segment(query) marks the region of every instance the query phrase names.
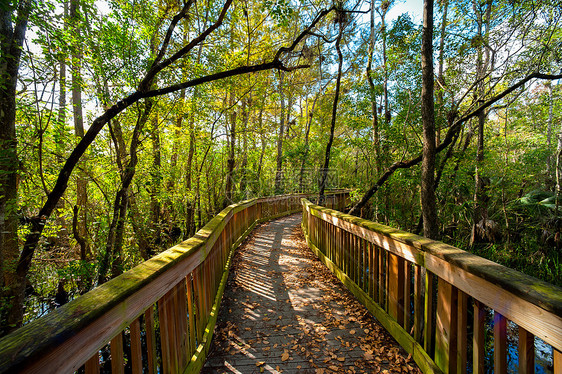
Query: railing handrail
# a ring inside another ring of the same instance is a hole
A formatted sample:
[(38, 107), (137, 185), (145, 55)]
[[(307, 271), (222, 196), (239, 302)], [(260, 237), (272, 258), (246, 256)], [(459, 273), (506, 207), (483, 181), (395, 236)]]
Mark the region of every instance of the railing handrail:
[(188, 274), (202, 264), (216, 240), (229, 220), (234, 214), (259, 202), (278, 201), (285, 199), (299, 199), (312, 194), (293, 194), (247, 200), (226, 207), (192, 237), (138, 265), (130, 270), (84, 294), (46, 315), (23, 326), (0, 340), (0, 373), (13, 372), (27, 366), (37, 357), (47, 358), (57, 362), (64, 362), (64, 368), (78, 368), (112, 338), (137, 318), (148, 308), (155, 303), (170, 289), (170, 285)]
[[(352, 224), (383, 235), (396, 241), (446, 261), (467, 272), (484, 279), (512, 293), (516, 296), (558, 316), (562, 316), (562, 288), (481, 257), (440, 241), (430, 239), (388, 226), (317, 205), (307, 200), (306, 205), (312, 209), (326, 213), (331, 216), (343, 220)], [(396, 248), (395, 253), (419, 265), (424, 266), (424, 262), (421, 258), (417, 259), (401, 254), (400, 249)], [(380, 240), (370, 237), (366, 234), (362, 234), (368, 241)], [(352, 229), (348, 230), (349, 226), (340, 225), (344, 229), (358, 233)], [(381, 246), (386, 249), (393, 250), (389, 247)]]
[(560, 352), (562, 348), (562, 288), (556, 286), (439, 241), (433, 240), (317, 205), (303, 198), (303, 209), (311, 215), (367, 241), (414, 264), (421, 266), (458, 289), (477, 300), (546, 342)]

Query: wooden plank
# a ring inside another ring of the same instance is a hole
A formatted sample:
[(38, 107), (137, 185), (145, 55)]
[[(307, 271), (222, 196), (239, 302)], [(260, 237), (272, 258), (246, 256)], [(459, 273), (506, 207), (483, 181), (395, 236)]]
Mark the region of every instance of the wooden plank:
[(85, 374), (99, 374), (100, 370), (99, 359), (99, 352), (96, 352), (91, 358), (86, 361), (85, 366)]
[(558, 374), (562, 373), (562, 352), (556, 349), (553, 349), (553, 360), (554, 366), (553, 364), (554, 374)]
[(376, 278), (376, 274), (375, 267), (376, 269), (375, 260), (375, 246), (371, 243), (367, 241), (369, 260), (369, 297), (377, 302), (376, 296), (374, 296), (379, 294), (375, 290)]
[(404, 261), (404, 321), (403, 325), (406, 331), (410, 331), (411, 319), (411, 280), (412, 274), (411, 267), (411, 263), (407, 261)]
[(189, 348), (188, 353), (189, 351), (189, 357), (193, 355), (197, 347), (195, 333), (196, 323), (193, 304), (193, 286), (190, 274), (187, 278), (187, 300), (189, 323)]
[(389, 314), (401, 325), (403, 325), (404, 317), (404, 259), (401, 258), (393, 254), (389, 253), (388, 256), (388, 286), (389, 284), (388, 293), (388, 306)]
[(457, 315), (458, 309), (457, 298), (458, 294), (456, 288), (447, 282), (439, 278), (438, 281), (436, 323), (435, 352), (435, 362), (444, 373), (455, 373), (457, 369)]
[(425, 281), (425, 289), (424, 324), (424, 348), (427, 353), (433, 358), (435, 336), (434, 316), (433, 307), (433, 295), (434, 291), (433, 278), (434, 277), (432, 273), (426, 270)]
[(165, 374), (175, 373), (171, 368), (175, 366), (172, 357), (172, 349), (173, 349), (171, 341), (174, 339), (173, 335), (173, 331), (170, 327), (172, 316), (169, 316), (168, 305), (171, 297), (171, 290), (158, 301), (158, 320), (160, 328), (160, 344), (162, 359), (162, 372)]
[(154, 308), (152, 305), (144, 312), (145, 329), (147, 344), (147, 354), (148, 370), (149, 374), (157, 374), (157, 363), (156, 340), (155, 329), (154, 312)]
[(176, 294), (176, 297), (178, 301), (178, 305), (175, 318), (178, 321), (176, 334), (178, 337), (178, 349), (179, 369), (181, 373), (186, 368), (191, 356), (188, 351), (189, 341), (189, 334), (187, 310), (187, 297), (186, 282), (185, 278), (178, 286), (178, 290)]
[(414, 265), (414, 338), (416, 342), (421, 343), (423, 335), (424, 309), (424, 278), (422, 275), (422, 268), (418, 265)]
[(457, 367), (456, 372), (460, 374), (465, 374), (467, 371), (467, 355), (468, 351), (467, 338), (468, 327), (467, 329), (468, 302), (468, 298), (466, 294), (460, 290), (458, 290), (458, 310), (457, 317), (458, 321), (457, 336)]
[(473, 341), (473, 374), (484, 374), (485, 372), (485, 317), (486, 311), (484, 305), (480, 301), (476, 300), (474, 302), (474, 306)]
[(384, 265), (384, 257), (386, 252), (381, 248), (379, 246), (378, 255), (378, 304), (385, 310), (385, 301), (384, 294), (385, 290)]
[(111, 362), (111, 366), (112, 374), (124, 374), (124, 361), (123, 340), (123, 336), (121, 331), (111, 340), (110, 344)]
[(493, 329), (494, 333), (494, 373), (499, 374), (507, 374), (507, 343), (506, 322), (506, 318), (496, 311), (494, 313), (494, 325)]
[(535, 362), (534, 335), (530, 333), (526, 330), (519, 326), (519, 335), (518, 354), (519, 366), (518, 370), (519, 374), (533, 374), (535, 370), (534, 371)]
[(131, 354), (131, 368), (133, 374), (142, 374), (143, 370), (142, 363), (142, 356), (141, 335), (140, 320), (136, 319), (130, 326)]

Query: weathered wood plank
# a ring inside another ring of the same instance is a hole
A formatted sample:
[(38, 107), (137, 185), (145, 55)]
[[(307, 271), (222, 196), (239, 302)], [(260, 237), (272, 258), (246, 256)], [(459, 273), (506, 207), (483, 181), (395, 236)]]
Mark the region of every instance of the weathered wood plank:
[(534, 335), (530, 333), (521, 327), (519, 327), (519, 335), (518, 354), (519, 366), (518, 370), (519, 374), (533, 374), (535, 370), (535, 362)]
[(99, 359), (99, 354), (97, 351), (91, 358), (86, 361), (85, 366), (85, 374), (99, 374), (100, 370)]
[(112, 374), (124, 374), (124, 362), (123, 339), (123, 335), (120, 331), (113, 339), (112, 338), (110, 343), (111, 361), (111, 366)]
[(494, 313), (494, 325), (493, 329), (494, 333), (494, 372), (498, 374), (507, 374), (507, 347), (506, 318), (496, 311)]
[(145, 329), (147, 345), (147, 356), (148, 368), (149, 374), (153, 374), (157, 373), (157, 359), (156, 342), (155, 327), (154, 310), (154, 306), (152, 305), (144, 312)]
[(485, 374), (485, 316), (486, 312), (485, 308), (483, 304), (476, 299), (474, 302), (474, 308), (473, 339), (473, 373), (478, 374)]
[(467, 337), (468, 330), (467, 328), (468, 302), (468, 298), (466, 294), (460, 290), (457, 289), (458, 293), (458, 299), (457, 297), (458, 307), (458, 312), (457, 317), (458, 321), (457, 334), (457, 367), (456, 372), (459, 374), (465, 374), (467, 371), (467, 356), (468, 352)]
[(554, 372), (555, 374), (559, 374), (562, 373), (562, 352), (556, 349), (554, 349), (553, 352), (553, 361), (554, 365), (553, 366)]
[(424, 278), (422, 275), (422, 268), (418, 265), (414, 265), (414, 338), (416, 342), (420, 343), (422, 342), (424, 317), (423, 313), (424, 307)]
[(458, 296), (457, 289), (446, 281), (438, 279), (436, 325), (435, 358), (435, 362), (444, 373), (455, 373), (457, 369), (457, 314), (458, 310), (457, 297)]
[(433, 296), (434, 292), (433, 277), (434, 277), (432, 273), (426, 270), (425, 283), (424, 325), (424, 348), (427, 353), (433, 358), (435, 335), (434, 314), (433, 309)]
[(130, 326), (131, 362), (131, 369), (133, 374), (142, 374), (143, 370), (142, 365), (142, 356), (141, 337), (141, 333), (140, 322), (137, 318)]
[(169, 306), (172, 296), (172, 291), (170, 291), (158, 301), (158, 318), (160, 329), (160, 345), (162, 357), (162, 372), (165, 374), (175, 373), (174, 369), (177, 369), (175, 361), (173, 358), (173, 348), (172, 340), (174, 340), (173, 329), (170, 325), (172, 322), (172, 317), (170, 309), (169, 311)]
[(389, 314), (401, 325), (403, 325), (404, 317), (404, 259), (389, 253), (388, 258), (389, 266), (388, 281), (389, 287), (388, 292)]

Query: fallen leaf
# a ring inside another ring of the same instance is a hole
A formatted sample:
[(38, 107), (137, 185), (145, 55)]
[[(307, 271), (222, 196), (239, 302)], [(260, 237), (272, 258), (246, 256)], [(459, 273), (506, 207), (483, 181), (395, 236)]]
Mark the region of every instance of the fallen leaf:
[(348, 332), (352, 335), (353, 335), (357, 332), (353, 329)]
[(258, 361), (257, 363), (256, 361), (256, 366), (258, 366), (258, 367), (263, 365), (266, 363), (263, 361)]
[(285, 350), (281, 357), (281, 360), (284, 361), (288, 360), (289, 358), (289, 354), (287, 350)]

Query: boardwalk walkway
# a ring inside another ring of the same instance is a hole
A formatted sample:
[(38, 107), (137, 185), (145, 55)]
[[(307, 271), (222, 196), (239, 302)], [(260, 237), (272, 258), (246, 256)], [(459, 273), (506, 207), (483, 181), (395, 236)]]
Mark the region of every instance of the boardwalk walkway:
[(325, 373), (420, 372), (414, 363), (391, 337), (324, 266), (307, 247), (300, 229), (300, 215), (293, 215), (263, 225), (255, 230), (250, 238), (236, 253), (221, 307), (210, 354), (202, 373)]

